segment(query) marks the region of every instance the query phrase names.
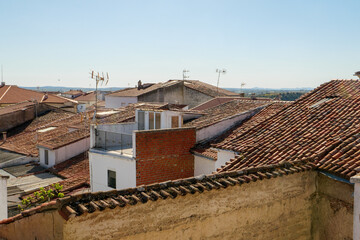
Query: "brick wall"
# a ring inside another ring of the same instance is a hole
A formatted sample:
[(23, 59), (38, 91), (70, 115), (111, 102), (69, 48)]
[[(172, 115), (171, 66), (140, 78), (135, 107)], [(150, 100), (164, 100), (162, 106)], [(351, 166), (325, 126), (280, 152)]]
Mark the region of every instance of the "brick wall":
[(194, 175), (194, 158), (189, 149), (194, 146), (196, 139), (195, 128), (180, 128), (178, 129), (168, 129), (160, 130), (142, 131), (136, 132), (136, 171), (137, 185), (149, 184), (151, 183), (190, 177)]

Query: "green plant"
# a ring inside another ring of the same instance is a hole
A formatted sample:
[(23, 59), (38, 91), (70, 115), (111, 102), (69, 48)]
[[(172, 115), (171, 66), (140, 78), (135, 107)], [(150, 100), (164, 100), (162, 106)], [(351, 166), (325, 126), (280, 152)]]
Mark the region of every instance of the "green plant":
[(42, 187), (39, 188), (39, 191), (34, 192), (33, 196), (35, 197), (30, 196), (26, 198), (22, 199), (21, 204), (18, 205), (18, 208), (22, 211), (30, 207), (44, 202), (49, 201), (55, 198), (63, 198), (65, 194), (61, 193), (63, 186), (58, 183), (57, 183), (50, 185), (49, 189), (46, 190)]

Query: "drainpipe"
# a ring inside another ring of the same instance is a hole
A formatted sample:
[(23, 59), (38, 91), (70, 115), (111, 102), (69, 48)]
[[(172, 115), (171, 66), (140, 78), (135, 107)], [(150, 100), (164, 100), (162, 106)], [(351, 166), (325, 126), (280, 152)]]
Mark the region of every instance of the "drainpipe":
[(354, 208), (353, 217), (353, 240), (360, 240), (360, 174), (354, 175), (356, 176), (351, 177), (350, 182), (353, 183), (354, 183), (354, 205), (353, 210)]
[(8, 214), (7, 199), (7, 178), (8, 180), (9, 176), (4, 176), (0, 175), (0, 220), (2, 220), (8, 218)]

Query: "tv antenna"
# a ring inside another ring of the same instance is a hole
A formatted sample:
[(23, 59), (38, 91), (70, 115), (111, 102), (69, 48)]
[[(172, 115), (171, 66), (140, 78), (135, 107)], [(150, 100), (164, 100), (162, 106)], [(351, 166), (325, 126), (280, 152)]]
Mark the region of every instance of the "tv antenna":
[(226, 69), (216, 69), (217, 74), (218, 73), (217, 88), (217, 94), (219, 97), (219, 84), (220, 76), (221, 74), (225, 74), (227, 72)]
[(191, 71), (189, 70), (184, 69), (183, 72), (183, 81), (188, 78), (189, 78), (189, 75), (186, 74), (188, 73)]
[(98, 98), (98, 86), (100, 82), (102, 86), (105, 80), (105, 87), (109, 81), (109, 76), (108, 71), (105, 76), (103, 71), (101, 76), (100, 77), (100, 73), (93, 70), (91, 70), (90, 75), (91, 75), (91, 79), (94, 79), (96, 83), (95, 98), (96, 96), (95, 103), (95, 108), (94, 117), (93, 121), (96, 123), (97, 106)]

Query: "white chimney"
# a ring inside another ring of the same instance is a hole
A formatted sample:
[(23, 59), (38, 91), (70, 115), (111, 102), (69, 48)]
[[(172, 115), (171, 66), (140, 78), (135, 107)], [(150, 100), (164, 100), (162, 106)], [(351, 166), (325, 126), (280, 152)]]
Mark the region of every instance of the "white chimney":
[(7, 178), (8, 180), (9, 176), (4, 176), (0, 175), (0, 220), (2, 220), (8, 218), (8, 214), (7, 199)]

